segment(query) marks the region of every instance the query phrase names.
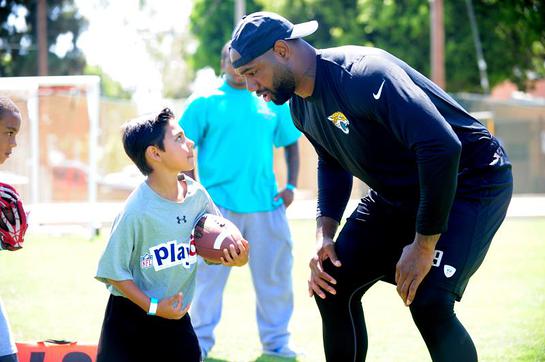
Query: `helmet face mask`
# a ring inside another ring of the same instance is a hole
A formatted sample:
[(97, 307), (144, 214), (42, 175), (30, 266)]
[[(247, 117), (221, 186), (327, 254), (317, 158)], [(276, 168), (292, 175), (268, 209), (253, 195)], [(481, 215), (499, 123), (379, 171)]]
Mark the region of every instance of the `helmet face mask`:
[(27, 216), (23, 208), (20, 196), (13, 187), (7, 184), (0, 183), (0, 240), (1, 244), (0, 249), (15, 250), (22, 248), (24, 240), (24, 235), (28, 227), (27, 220)]

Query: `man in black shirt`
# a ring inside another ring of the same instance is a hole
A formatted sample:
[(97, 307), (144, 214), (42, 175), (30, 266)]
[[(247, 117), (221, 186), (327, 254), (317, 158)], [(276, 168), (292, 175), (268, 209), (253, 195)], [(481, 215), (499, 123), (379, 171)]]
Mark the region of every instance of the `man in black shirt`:
[[(511, 165), (503, 149), (494, 137), (443, 90), (401, 60), (381, 49), (353, 46), (317, 50), (300, 38), (315, 32), (318, 24), (314, 21), (295, 25), (277, 14), (262, 12), (247, 15), (233, 32), (230, 55), (235, 70), (245, 77), (248, 89), (279, 105), (289, 100), (295, 124), (313, 144), (319, 157), (318, 174), (317, 252), (310, 262), (309, 294), (314, 295), (322, 317), (325, 354), (328, 361), (364, 361), (367, 349), (367, 335), (361, 302), (362, 295), (379, 280), (396, 284), (398, 293), (410, 311), (434, 361), (477, 361), (477, 353), (471, 338), (454, 313), (454, 302), (460, 300), (470, 277), (481, 264), (495, 233), (504, 219), (512, 192)], [(334, 238), (351, 191), (352, 175), (364, 181), (371, 189), (348, 219), (334, 243)]]

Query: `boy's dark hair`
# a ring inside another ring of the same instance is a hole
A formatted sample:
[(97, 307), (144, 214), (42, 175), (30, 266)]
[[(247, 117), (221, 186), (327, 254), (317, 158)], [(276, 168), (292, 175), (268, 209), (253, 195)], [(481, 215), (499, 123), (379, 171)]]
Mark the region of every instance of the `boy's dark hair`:
[(165, 108), (154, 118), (147, 118), (131, 120), (124, 125), (122, 131), (122, 137), (124, 148), (126, 153), (142, 173), (147, 176), (153, 172), (153, 170), (146, 161), (145, 154), (147, 147), (151, 146), (155, 146), (164, 151), (164, 141), (165, 129), (170, 119), (175, 118), (173, 113), (169, 108)]
[(6, 113), (20, 113), (20, 111), (13, 101), (9, 98), (5, 96), (0, 96), (0, 119), (2, 119)]

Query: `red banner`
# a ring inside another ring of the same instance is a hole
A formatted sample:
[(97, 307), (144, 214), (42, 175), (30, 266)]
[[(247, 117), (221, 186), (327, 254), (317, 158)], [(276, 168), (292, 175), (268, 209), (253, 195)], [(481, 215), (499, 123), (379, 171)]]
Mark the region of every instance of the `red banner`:
[(97, 347), (96, 345), (84, 344), (78, 344), (77, 342), (50, 340), (33, 343), (16, 343), (18, 351), (18, 356), (19, 362), (96, 362)]

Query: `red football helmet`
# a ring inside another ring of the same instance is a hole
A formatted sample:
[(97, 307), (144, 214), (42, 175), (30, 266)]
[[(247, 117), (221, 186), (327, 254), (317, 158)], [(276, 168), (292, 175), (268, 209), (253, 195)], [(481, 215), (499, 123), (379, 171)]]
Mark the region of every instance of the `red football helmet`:
[(28, 227), (27, 220), (27, 215), (24, 210), (20, 197), (16, 190), (8, 184), (0, 183), (0, 233), (1, 249), (12, 250), (17, 250), (21, 248), (24, 240), (24, 235)]

